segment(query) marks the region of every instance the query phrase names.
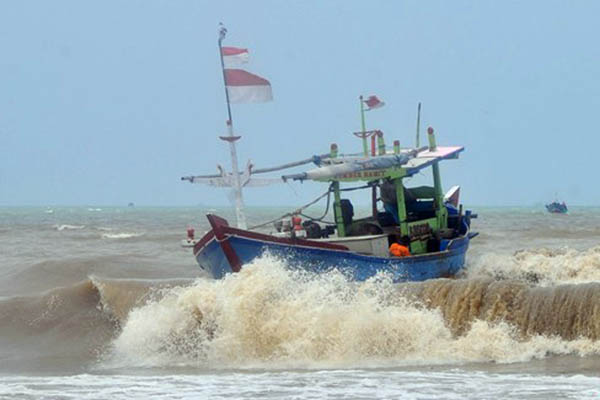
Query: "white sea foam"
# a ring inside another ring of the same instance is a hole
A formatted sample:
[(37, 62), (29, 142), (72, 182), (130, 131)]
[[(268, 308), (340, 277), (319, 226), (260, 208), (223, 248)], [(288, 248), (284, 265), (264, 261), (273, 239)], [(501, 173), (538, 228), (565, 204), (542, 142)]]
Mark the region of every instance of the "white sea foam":
[(61, 224), (57, 224), (53, 226), (57, 231), (70, 230), (77, 230), (84, 229), (85, 227), (85, 225), (79, 225)]
[(121, 232), (117, 233), (104, 233), (100, 236), (105, 239), (126, 239), (130, 238), (139, 237), (143, 235), (145, 233), (127, 232)]
[(550, 249), (545, 248), (519, 251), (510, 256), (489, 253), (484, 255), (478, 260), (468, 267), (466, 274), (468, 278), (492, 277), (498, 279), (521, 279), (544, 286), (553, 286), (559, 284), (576, 284), (592, 282), (600, 282), (600, 245), (583, 251), (568, 248)]
[(192, 373), (169, 375), (163, 372), (158, 375), (140, 374), (141, 375), (86, 374), (61, 376), (32, 376), (10, 375), (0, 377), (0, 398), (12, 399), (18, 398), (137, 399), (159, 398), (164, 399), (233, 398), (238, 399), (276, 399), (291, 398), (300, 400), (334, 398), (387, 399), (549, 399), (566, 399), (599, 398), (600, 377), (560, 374), (555, 375), (473, 372), (455, 368), (445, 371), (343, 370), (321, 371), (285, 371), (210, 373), (199, 371)]
[(342, 368), (475, 362), (490, 362), (509, 363), (543, 358), (551, 354), (600, 354), (600, 343), (589, 339), (568, 340), (534, 334), (523, 338), (518, 330), (505, 322), (474, 321), (464, 333), (458, 336), (454, 335), (439, 310), (409, 302), (387, 277), (380, 276), (363, 283), (348, 282), (341, 274), (335, 272), (319, 275), (287, 270), (282, 261), (266, 256), (244, 267), (240, 273), (230, 275), (221, 280), (197, 280), (193, 286), (169, 289), (162, 299), (133, 310), (125, 321), (121, 334), (113, 343), (110, 361), (112, 365), (158, 366), (181, 365), (209, 365), (215, 368), (307, 368), (338, 367)]

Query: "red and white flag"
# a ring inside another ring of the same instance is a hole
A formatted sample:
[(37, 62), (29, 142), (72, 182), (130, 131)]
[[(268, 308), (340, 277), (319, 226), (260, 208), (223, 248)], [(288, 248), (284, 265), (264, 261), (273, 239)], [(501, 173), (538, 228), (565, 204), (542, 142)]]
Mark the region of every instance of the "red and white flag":
[(367, 111), (378, 108), (382, 107), (386, 104), (385, 103), (377, 98), (377, 96), (373, 95), (368, 97), (368, 99), (364, 100), (365, 104), (369, 107)]
[(225, 66), (233, 66), (242, 64), (248, 62), (249, 56), (248, 50), (244, 48), (228, 47), (222, 47), (222, 53), (223, 59)]
[(230, 102), (233, 103), (255, 103), (273, 101), (271, 85), (269, 81), (263, 78), (241, 69), (225, 69), (226, 80), (226, 84)]

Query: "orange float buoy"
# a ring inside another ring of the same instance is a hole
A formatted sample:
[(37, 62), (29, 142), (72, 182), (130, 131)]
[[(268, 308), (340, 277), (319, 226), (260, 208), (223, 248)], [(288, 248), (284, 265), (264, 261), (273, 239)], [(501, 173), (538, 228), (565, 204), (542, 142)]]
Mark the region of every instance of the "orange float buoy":
[(411, 256), (410, 251), (408, 247), (404, 245), (398, 243), (394, 243), (390, 246), (389, 250), (391, 255), (396, 257), (400, 257)]

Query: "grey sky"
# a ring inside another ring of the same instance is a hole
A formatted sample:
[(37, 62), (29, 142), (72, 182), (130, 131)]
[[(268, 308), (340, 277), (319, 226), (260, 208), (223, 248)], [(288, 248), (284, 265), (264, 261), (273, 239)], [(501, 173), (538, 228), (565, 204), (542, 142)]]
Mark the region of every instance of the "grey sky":
[[(599, 29), (600, 2), (590, 1), (236, 1), (56, 1), (0, 1), (0, 205), (94, 204), (115, 205), (132, 203), (153, 205), (228, 204), (225, 191), (179, 182), (180, 175), (215, 172), (215, 163), (222, 162), (229, 167), (227, 146), (215, 137), (225, 132), (226, 111), (216, 43), (218, 22), (223, 21), (229, 30), (226, 44), (250, 48), (250, 62), (247, 69), (272, 81), (274, 103), (233, 106), (235, 130), (243, 136), (239, 163), (251, 157), (257, 166), (266, 166), (326, 152), (331, 142), (337, 142), (342, 152), (360, 151), (360, 142), (350, 134), (359, 129), (358, 95), (377, 94), (387, 106), (368, 114), (368, 128), (382, 128), (389, 144), (397, 137), (405, 144), (413, 144), (417, 101), (423, 103), (423, 127), (434, 126), (440, 144), (460, 144), (468, 147), (460, 161), (446, 162), (442, 168), (443, 185), (461, 184), (465, 203), (494, 205), (529, 204), (553, 199), (555, 192), (571, 204), (599, 204), (596, 160), (600, 142), (596, 117), (600, 108), (600, 62)], [(245, 191), (248, 205), (300, 204), (326, 189), (323, 185), (306, 184)]]

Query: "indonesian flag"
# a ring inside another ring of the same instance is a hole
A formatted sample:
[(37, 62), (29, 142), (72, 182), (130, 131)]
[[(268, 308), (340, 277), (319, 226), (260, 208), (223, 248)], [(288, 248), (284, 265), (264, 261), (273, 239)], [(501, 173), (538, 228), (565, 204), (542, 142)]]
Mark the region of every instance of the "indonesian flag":
[(269, 81), (263, 78), (241, 69), (225, 69), (226, 81), (226, 85), (230, 102), (235, 103), (253, 103), (273, 101), (271, 86)]
[(378, 108), (382, 107), (386, 104), (385, 103), (381, 101), (375, 95), (369, 96), (367, 100), (364, 100), (365, 104), (369, 107), (367, 111)]
[(241, 64), (248, 62), (249, 56), (248, 50), (244, 48), (228, 47), (222, 47), (222, 53), (223, 59), (225, 66), (233, 66)]

